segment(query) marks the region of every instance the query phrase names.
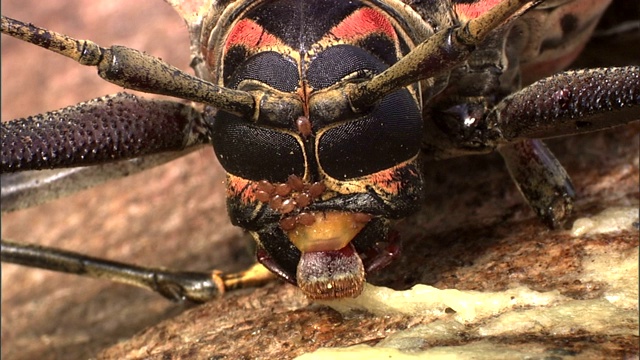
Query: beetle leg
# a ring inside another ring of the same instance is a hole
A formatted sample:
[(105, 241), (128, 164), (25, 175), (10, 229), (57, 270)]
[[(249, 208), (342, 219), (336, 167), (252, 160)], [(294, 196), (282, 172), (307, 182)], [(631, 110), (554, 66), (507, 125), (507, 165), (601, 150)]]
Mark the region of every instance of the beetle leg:
[(543, 221), (551, 228), (559, 228), (571, 213), (575, 196), (575, 191), (568, 175), (565, 170), (555, 157), (541, 140), (530, 139), (503, 146), (498, 148), (516, 185), (529, 204)]
[(142, 267), (83, 255), (78, 253), (60, 250), (54, 248), (2, 240), (1, 245), (1, 261), (67, 273), (107, 279), (152, 290), (173, 301), (190, 301), (198, 303), (211, 300), (221, 295), (227, 290), (231, 290), (262, 285), (272, 280), (274, 276), (262, 266), (257, 264), (245, 271), (233, 274), (223, 274), (216, 270), (208, 272), (178, 272), (154, 268)]
[(488, 114), (487, 121), (489, 127), (501, 133), (502, 137), (509, 142), (527, 138), (545, 138), (590, 132), (625, 124), (640, 119), (640, 66), (627, 66), (616, 68), (603, 68), (565, 72), (539, 81), (504, 99)]
[(143, 156), (138, 158), (91, 166), (43, 170), (34, 170), (11, 173), (0, 174), (1, 189), (0, 204), (2, 213), (36, 206), (58, 198), (63, 197), (110, 180), (128, 176), (163, 164), (187, 154), (199, 148), (192, 147), (181, 151)]
[(261, 286), (276, 279), (276, 275), (270, 270), (260, 263), (255, 263), (246, 270), (230, 274), (221, 274), (220, 276), (224, 283), (224, 289), (227, 291), (245, 288)]
[(96, 99), (57, 111), (2, 123), (0, 138), (2, 142), (1, 159), (2, 173), (30, 170), (48, 169), (91, 165), (138, 157), (149, 154), (180, 150), (208, 142), (208, 137), (203, 125), (201, 115), (192, 107), (175, 102), (146, 100), (125, 93)]
[(195, 150), (210, 140), (199, 112), (189, 106), (175, 102), (146, 100), (124, 93), (115, 95), (96, 99), (57, 111), (2, 123), (0, 136), (3, 146), (1, 151), (2, 177), (2, 211), (10, 211), (36, 205), (72, 193), (108, 180), (129, 175), (164, 163)]

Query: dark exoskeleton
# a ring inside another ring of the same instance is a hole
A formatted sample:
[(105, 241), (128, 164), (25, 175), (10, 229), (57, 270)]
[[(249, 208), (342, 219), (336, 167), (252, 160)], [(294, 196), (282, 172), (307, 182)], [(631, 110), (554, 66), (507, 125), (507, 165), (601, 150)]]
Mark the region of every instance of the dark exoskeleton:
[[(124, 93), (89, 101), (62, 110), (2, 123), (2, 211), (31, 206), (85, 187), (169, 161), (210, 143), (227, 174), (227, 201), (231, 222), (249, 231), (257, 242), (257, 260), (274, 274), (298, 286), (311, 298), (327, 299), (360, 295), (367, 274), (388, 264), (397, 253), (392, 223), (417, 211), (422, 202), (423, 182), (419, 159), (439, 159), (499, 151), (519, 189), (538, 216), (551, 228), (560, 226), (571, 213), (574, 192), (567, 173), (539, 139), (600, 130), (640, 119), (640, 67), (632, 66), (561, 72), (580, 52), (610, 0), (540, 1), (454, 1), (402, 2), (395, 0), (261, 0), (212, 3), (203, 15), (189, 21), (196, 78), (134, 49), (116, 46), (105, 48), (2, 17), (2, 32), (97, 67), (101, 78), (128, 88), (180, 98), (203, 104), (203, 108), (175, 102), (146, 100)], [(2, 240), (2, 261), (108, 278), (150, 288), (170, 298), (207, 301), (225, 290), (261, 283), (267, 276), (256, 268), (241, 274), (182, 273), (137, 267), (83, 256), (75, 253)]]

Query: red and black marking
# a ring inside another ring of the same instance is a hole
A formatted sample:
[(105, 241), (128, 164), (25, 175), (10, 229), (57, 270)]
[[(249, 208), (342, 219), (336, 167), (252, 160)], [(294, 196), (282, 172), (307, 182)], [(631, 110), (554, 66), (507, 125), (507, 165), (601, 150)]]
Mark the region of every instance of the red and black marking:
[[(368, 78), (383, 71), (398, 60), (408, 47), (397, 34), (391, 19), (384, 13), (359, 2), (305, 1), (282, 0), (267, 3), (249, 10), (234, 25), (225, 39), (225, 51), (223, 55), (224, 85), (236, 89), (242, 82), (255, 81), (284, 92), (302, 94), (304, 104), (315, 89), (327, 88), (347, 79)], [(289, 175), (318, 180), (325, 175), (342, 180), (359, 177), (392, 167), (415, 156), (419, 150), (422, 120), (415, 98), (405, 89), (386, 96), (369, 114), (339, 126), (331, 126), (344, 119), (323, 119), (313, 114), (299, 115), (265, 128), (225, 113), (217, 116), (212, 133), (214, 146), (223, 166), (231, 174), (256, 181), (285, 182)]]
[(453, 0), (455, 12), (461, 20), (466, 21), (476, 18), (483, 14), (505, 0)]
[[(386, 15), (377, 9), (371, 8), (359, 1), (350, 1), (338, 2), (331, 0), (304, 1), (296, 0), (280, 0), (273, 2), (265, 3), (255, 7), (242, 15), (242, 19), (235, 24), (230, 34), (240, 34), (240, 36), (229, 36), (224, 46), (228, 49), (242, 43), (249, 45), (250, 41), (244, 39), (257, 39), (253, 46), (248, 46), (250, 52), (256, 48), (263, 47), (276, 39), (286, 46), (296, 51), (306, 52), (328, 34), (340, 39), (350, 39), (368, 36), (372, 34), (384, 33), (391, 39), (396, 38), (395, 30)], [(255, 24), (255, 27), (245, 28), (247, 23)], [(243, 29), (237, 29), (238, 24), (242, 24)]]
[[(224, 52), (222, 56), (223, 82), (225, 86), (232, 87), (237, 84), (237, 77), (233, 74), (242, 73), (242, 79), (250, 78), (262, 81), (279, 90), (293, 92), (292, 84), (297, 83), (300, 87), (306, 81), (319, 83), (312, 88), (319, 89), (335, 83), (316, 79), (313, 73), (307, 73), (305, 67), (314, 61), (312, 54), (310, 59), (304, 59), (309, 54), (321, 51), (332, 46), (348, 44), (364, 50), (378, 58), (388, 67), (410, 50), (405, 40), (398, 36), (390, 18), (380, 10), (369, 7), (358, 1), (339, 2), (327, 0), (310, 1), (288, 0), (281, 0), (262, 4), (247, 11), (232, 27), (224, 41)], [(271, 79), (260, 73), (270, 69), (275, 76)], [(360, 60), (346, 58), (345, 62)], [(259, 72), (252, 72), (253, 68), (259, 68)], [(298, 59), (302, 59), (302, 64), (297, 64)]]

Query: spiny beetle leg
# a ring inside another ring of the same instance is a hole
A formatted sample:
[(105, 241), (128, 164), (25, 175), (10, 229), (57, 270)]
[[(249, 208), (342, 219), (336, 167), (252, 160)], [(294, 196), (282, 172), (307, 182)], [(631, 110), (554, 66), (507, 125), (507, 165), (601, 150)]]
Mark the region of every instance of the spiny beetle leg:
[(179, 151), (191, 146), (202, 144), (208, 141), (201, 116), (195, 109), (184, 104), (174, 102), (142, 99), (126, 93), (119, 94), (95, 99), (56, 111), (2, 123), (0, 137), (3, 144), (1, 154), (2, 174), (18, 171), (48, 169), (91, 165), (138, 157), (150, 154), (172, 151)]
[(508, 141), (529, 138), (546, 138), (590, 132), (621, 125), (640, 119), (640, 65), (614, 68), (603, 68), (573, 71), (569, 71), (538, 81), (501, 101), (487, 117), (489, 127), (499, 131), (504, 139)]
[(625, 67), (569, 71), (541, 80), (502, 100), (487, 117), (488, 128), (498, 132), (504, 141), (511, 142), (498, 148), (507, 165), (512, 177), (529, 204), (543, 221), (552, 228), (560, 227), (570, 214), (575, 193), (567, 173), (543, 143), (531, 138), (544, 138), (583, 133), (600, 130), (624, 124), (640, 119), (640, 66), (627, 66)]
[(542, 141), (533, 139), (518, 142), (499, 148), (499, 152), (502, 156), (513, 179), (522, 194), (529, 204), (546, 225), (552, 228), (558, 228), (562, 226), (572, 211), (575, 191), (570, 179), (564, 168)]
[(173, 301), (190, 301), (198, 303), (205, 302), (218, 297), (226, 291), (231, 290), (263, 285), (272, 280), (274, 276), (262, 266), (257, 264), (245, 271), (233, 274), (224, 274), (219, 271), (201, 272), (177, 272), (154, 268), (143, 267), (87, 256), (73, 252), (47, 247), (2, 240), (1, 245), (1, 262), (6, 262), (96, 278), (102, 278), (117, 282), (133, 285), (152, 290)]

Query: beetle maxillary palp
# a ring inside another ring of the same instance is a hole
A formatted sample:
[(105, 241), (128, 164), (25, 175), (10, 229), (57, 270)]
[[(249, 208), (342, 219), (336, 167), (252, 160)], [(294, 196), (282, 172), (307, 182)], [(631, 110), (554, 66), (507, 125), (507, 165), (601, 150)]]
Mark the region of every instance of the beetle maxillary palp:
[(367, 274), (378, 271), (391, 264), (401, 253), (401, 246), (399, 234), (395, 231), (391, 231), (388, 235), (386, 241), (377, 242), (374, 247), (367, 250), (361, 257)]

